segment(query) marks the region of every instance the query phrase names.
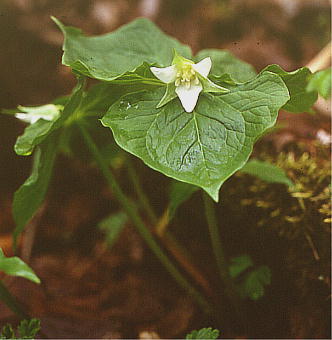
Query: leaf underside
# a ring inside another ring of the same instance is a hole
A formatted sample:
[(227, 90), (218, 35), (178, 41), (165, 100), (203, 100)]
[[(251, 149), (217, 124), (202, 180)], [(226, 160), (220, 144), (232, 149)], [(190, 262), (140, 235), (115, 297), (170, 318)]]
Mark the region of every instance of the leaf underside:
[(102, 120), (103, 125), (112, 129), (116, 141), (120, 147), (142, 159), (149, 166), (172, 178), (202, 187), (215, 201), (218, 201), (218, 192), (224, 181), (245, 164), (252, 150), (254, 142), (269, 128), (275, 124), (278, 110), (289, 100), (288, 91), (283, 81), (277, 76), (269, 72), (264, 72), (251, 81), (234, 87), (231, 92), (223, 95), (202, 94), (193, 113), (185, 113), (177, 98), (160, 108), (156, 108), (163, 94), (163, 89), (146, 92), (131, 93), (123, 97), (111, 106), (109, 110)]

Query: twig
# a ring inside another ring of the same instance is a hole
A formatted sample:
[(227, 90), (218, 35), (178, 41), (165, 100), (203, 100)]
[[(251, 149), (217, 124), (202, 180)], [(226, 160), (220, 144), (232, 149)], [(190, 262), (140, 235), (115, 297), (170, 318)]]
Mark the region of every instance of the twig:
[(306, 67), (308, 67), (311, 71), (312, 72), (316, 72), (323, 69), (327, 67), (331, 64), (331, 42), (329, 42), (312, 60), (307, 63)]
[[(326, 68), (331, 65), (331, 41), (306, 65), (312, 72), (316, 72), (325, 68)], [(331, 110), (331, 100), (326, 100), (320, 96), (316, 102), (313, 106), (317, 111), (327, 116), (330, 116)]]

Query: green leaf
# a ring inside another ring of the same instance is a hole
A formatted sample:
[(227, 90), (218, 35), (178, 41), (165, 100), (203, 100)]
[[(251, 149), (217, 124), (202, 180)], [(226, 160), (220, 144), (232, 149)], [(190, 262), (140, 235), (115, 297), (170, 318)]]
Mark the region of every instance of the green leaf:
[(231, 259), (231, 262), (229, 268), (230, 275), (233, 279), (237, 279), (238, 283), (236, 285), (240, 295), (243, 298), (249, 298), (252, 300), (257, 300), (264, 296), (265, 290), (265, 286), (271, 284), (271, 272), (268, 266), (261, 266), (257, 268), (254, 267), (254, 264), (250, 256), (246, 255), (242, 255)]
[[(195, 57), (195, 61), (199, 61), (207, 57), (210, 57), (212, 61), (211, 75), (218, 76), (225, 74), (230, 75), (231, 79), (239, 83), (248, 81), (254, 78), (257, 74), (254, 68), (249, 64), (237, 58), (228, 51), (213, 49), (204, 49), (199, 52)], [(227, 80), (230, 81), (230, 79)]]
[(186, 335), (186, 339), (217, 339), (219, 335), (219, 330), (208, 327), (210, 328), (203, 328), (199, 330), (194, 330), (190, 333)]
[(23, 135), (19, 136), (14, 147), (15, 152), (19, 155), (26, 156), (31, 154), (36, 146), (42, 142), (52, 131), (55, 123), (55, 121), (47, 121), (41, 119), (35, 123), (28, 126), (25, 130)]
[(150, 167), (172, 178), (201, 187), (217, 202), (219, 190), (224, 181), (245, 164), (252, 150), (254, 142), (269, 128), (275, 124), (278, 111), (286, 102), (289, 98), (287, 89), (280, 77), (268, 72), (259, 75), (252, 81), (233, 87), (229, 93), (221, 95), (202, 94), (193, 113), (186, 113), (177, 98), (160, 108), (156, 108), (164, 92), (164, 88), (148, 91), (128, 94), (112, 105), (102, 120), (103, 125), (112, 129), (114, 137), (120, 147), (140, 158)]
[(169, 213), (169, 220), (171, 220), (174, 216), (177, 210), (181, 204), (182, 204), (191, 197), (193, 193), (200, 189), (196, 186), (182, 182), (176, 181), (172, 181), (171, 183), (170, 198), (170, 202), (168, 207)]
[(14, 330), (10, 324), (5, 324), (7, 325), (4, 325), (1, 331), (0, 335), (0, 339), (16, 339)]
[(19, 333), (21, 339), (34, 339), (37, 334), (40, 330), (40, 320), (33, 318), (35, 319), (27, 320), (22, 320), (19, 325), (17, 329)]
[(313, 91), (318, 91), (318, 92), (323, 98), (328, 99), (331, 95), (331, 72), (332, 68), (327, 68), (329, 69), (322, 70), (315, 73), (311, 76), (307, 86), (306, 90), (310, 92)]
[(62, 31), (64, 35), (63, 55), (62, 62), (77, 72), (93, 78), (106, 81), (110, 81), (115, 79), (129, 71), (133, 71), (145, 62), (162, 66), (170, 66), (173, 56), (173, 49), (177, 50), (179, 54), (189, 58), (191, 57), (191, 51), (189, 47), (184, 45), (163, 33), (160, 29), (147, 19), (141, 18), (135, 20), (128, 24), (121, 27), (113, 32), (101, 36), (87, 37), (83, 35), (79, 29), (63, 25), (58, 19), (54, 18), (53, 19)]
[(246, 255), (242, 255), (231, 259), (231, 262), (229, 267), (229, 271), (231, 278), (235, 278), (237, 277), (243, 272), (249, 268), (253, 266), (253, 262), (250, 256)]
[(16, 225), (13, 235), (15, 245), (18, 236), (23, 230), (25, 226), (33, 216), (44, 199), (51, 176), (56, 155), (57, 143), (57, 136), (54, 135), (49, 137), (47, 141), (39, 146), (35, 151), (32, 171), (30, 176), (14, 194), (13, 207), (13, 215)]
[(42, 142), (55, 130), (59, 128), (64, 125), (67, 120), (78, 108), (81, 102), (82, 97), (83, 93), (84, 81), (83, 79), (79, 79), (78, 85), (74, 88), (72, 95), (68, 101), (67, 101), (61, 114), (58, 118), (52, 121), (48, 121), (41, 119), (34, 123), (28, 126), (25, 130), (23, 135), (18, 138), (14, 147), (15, 151), (18, 155), (29, 155), (33, 152), (34, 148)]
[(240, 171), (257, 177), (267, 182), (284, 184), (290, 187), (294, 185), (294, 184), (287, 176), (284, 170), (270, 163), (261, 161), (259, 160), (253, 159), (248, 161)]
[(261, 266), (255, 269), (248, 273), (244, 281), (239, 287), (240, 294), (244, 297), (247, 297), (255, 301), (263, 297), (265, 293), (265, 286), (271, 284), (271, 272), (268, 266)]
[(284, 71), (280, 66), (276, 65), (268, 65), (262, 72), (268, 71), (274, 73), (278, 75), (282, 78), (286, 85), (289, 91), (290, 96), (290, 100), (284, 105), (283, 109), (290, 112), (296, 113), (307, 112), (311, 112), (312, 105), (316, 102), (317, 98), (317, 91), (309, 92), (306, 89), (308, 82), (311, 73), (309, 69), (305, 67), (299, 69), (291, 72)]
[(15, 257), (6, 257), (3, 252), (1, 248), (0, 249), (0, 271), (1, 271), (8, 275), (15, 276), (23, 277), (27, 279), (36, 283), (40, 283), (40, 280), (29, 266), (20, 259), (21, 258)]
[(98, 227), (105, 232), (106, 236), (106, 241), (110, 249), (112, 247), (118, 238), (120, 234), (126, 225), (128, 221), (128, 215), (123, 212), (119, 212), (115, 214), (113, 214), (105, 219), (99, 223)]

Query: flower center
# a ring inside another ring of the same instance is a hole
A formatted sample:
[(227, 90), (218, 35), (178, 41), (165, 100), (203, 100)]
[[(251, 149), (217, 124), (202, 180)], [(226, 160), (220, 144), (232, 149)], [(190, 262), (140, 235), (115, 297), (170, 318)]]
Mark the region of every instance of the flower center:
[(178, 65), (178, 71), (176, 75), (175, 86), (184, 85), (189, 89), (192, 85), (198, 85), (199, 83), (199, 79), (198, 79), (195, 71), (192, 67), (191, 63), (183, 63), (182, 65)]

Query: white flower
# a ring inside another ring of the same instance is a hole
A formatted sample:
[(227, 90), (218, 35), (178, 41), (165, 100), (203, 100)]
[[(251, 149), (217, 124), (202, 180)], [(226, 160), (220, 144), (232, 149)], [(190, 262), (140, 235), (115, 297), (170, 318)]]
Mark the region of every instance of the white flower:
[(33, 124), (39, 120), (39, 119), (43, 119), (48, 121), (52, 121), (59, 117), (60, 113), (60, 111), (63, 107), (61, 105), (47, 104), (48, 105), (44, 105), (36, 107), (30, 107), (18, 106), (18, 108), (23, 112), (17, 113), (16, 112), (15, 117), (27, 123)]
[(201, 91), (206, 92), (212, 92), (227, 93), (229, 90), (219, 86), (210, 81), (207, 77), (211, 69), (212, 64), (210, 56), (195, 64), (195, 63), (190, 60), (186, 59), (175, 52), (175, 54), (172, 65), (164, 68), (150, 67), (151, 72), (161, 81), (167, 84), (166, 92), (157, 107), (161, 107), (171, 100), (178, 96), (182, 105), (186, 112), (192, 112), (197, 104), (198, 98)]

